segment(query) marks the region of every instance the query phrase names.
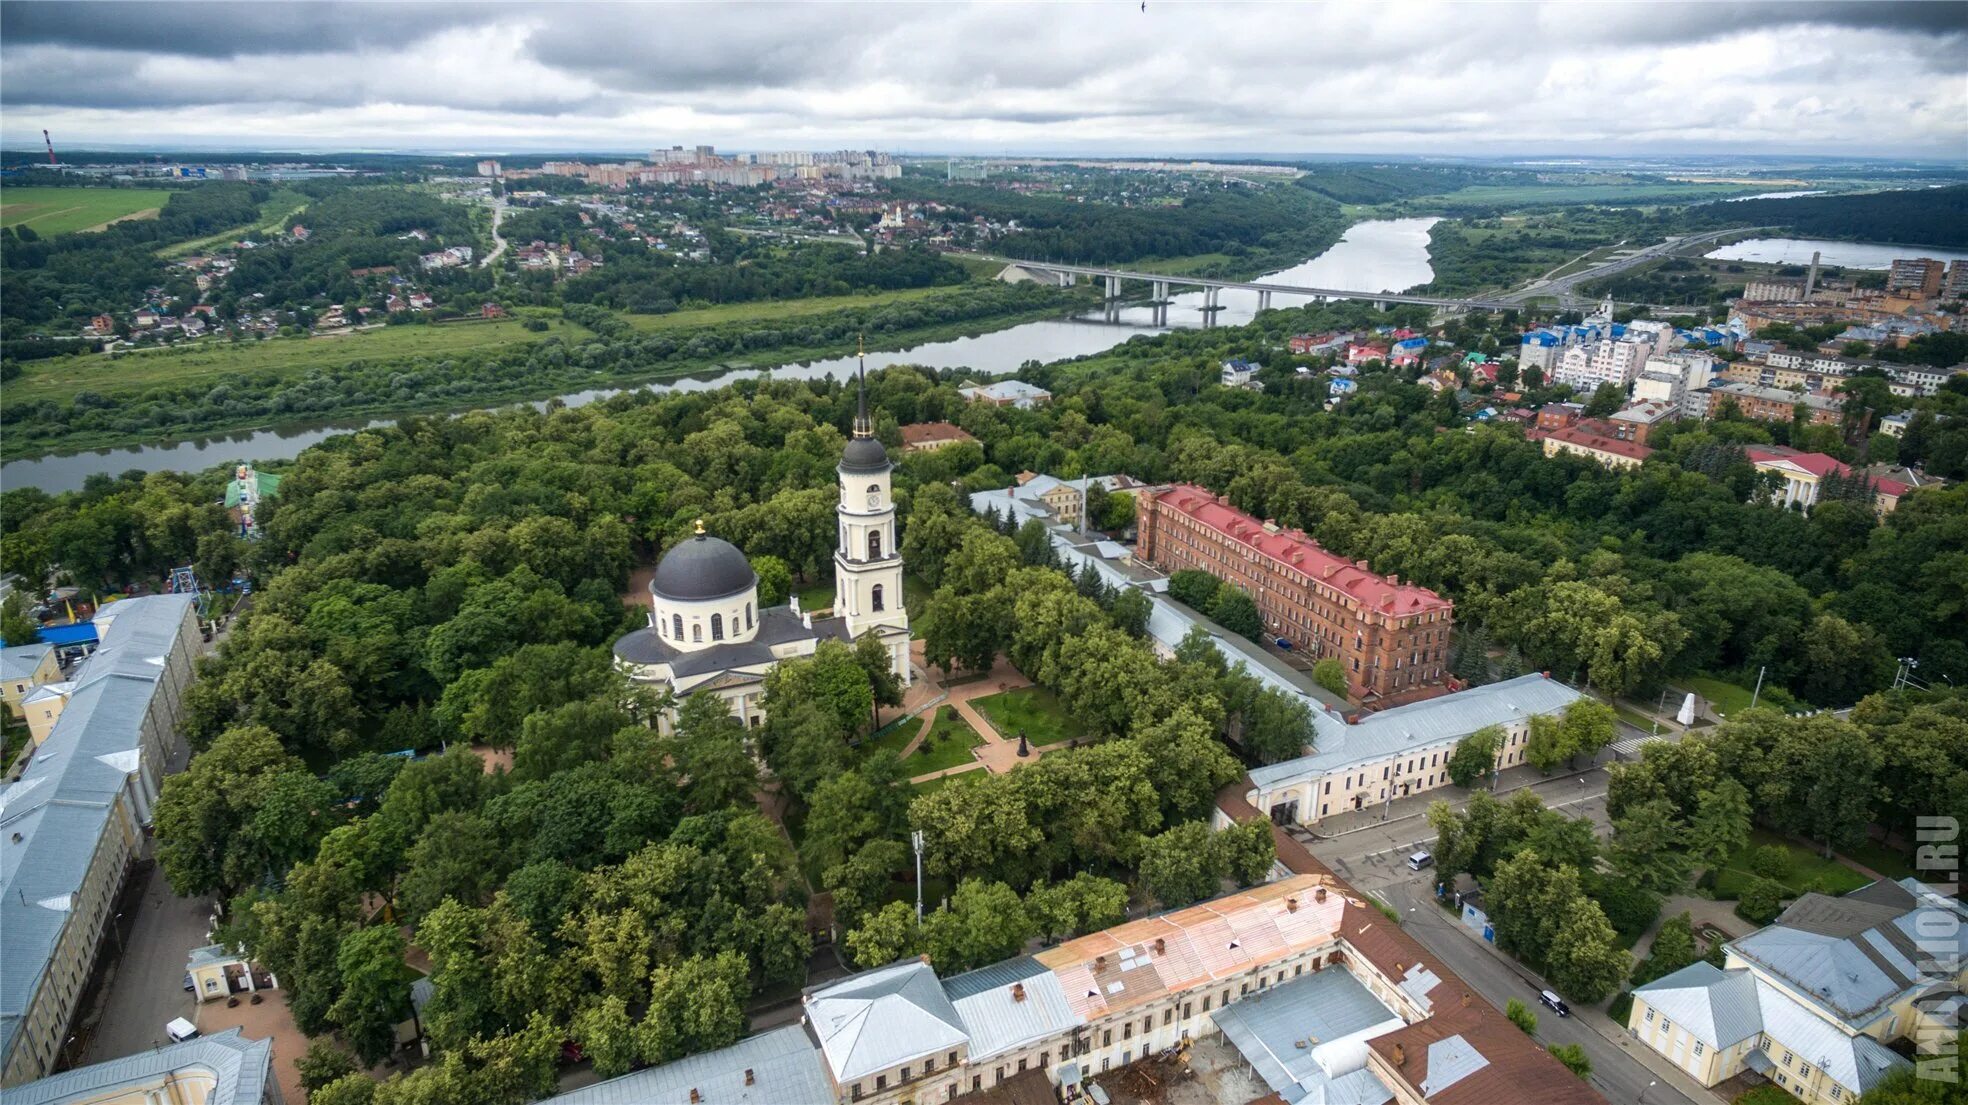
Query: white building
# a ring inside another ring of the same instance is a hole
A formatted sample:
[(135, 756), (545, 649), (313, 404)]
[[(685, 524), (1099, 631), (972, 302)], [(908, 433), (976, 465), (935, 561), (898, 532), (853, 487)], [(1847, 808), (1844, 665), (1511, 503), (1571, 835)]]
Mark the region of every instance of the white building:
[(835, 559), (837, 591), (831, 616), (820, 618), (799, 610), (796, 595), (787, 606), (759, 608), (758, 578), (743, 553), (730, 543), (705, 533), (700, 521), (695, 535), (670, 548), (661, 559), (649, 585), (652, 603), (647, 625), (620, 638), (613, 647), (618, 666), (634, 680), (684, 697), (701, 691), (720, 695), (743, 726), (756, 727), (764, 721), (760, 700), (766, 675), (782, 660), (812, 655), (823, 638), (849, 643), (872, 632), (889, 650), (893, 669), (905, 686), (911, 682), (908, 622), (891, 484), (892, 468), (882, 445), (874, 438), (863, 385), (854, 434), (839, 463), (838, 541)]
[(1628, 337), (1617, 341), (1604, 341), (1567, 347), (1559, 358), (1558, 367), (1549, 382), (1568, 385), (1581, 394), (1589, 394), (1602, 384), (1610, 383), (1625, 388), (1638, 374), (1641, 368), (1655, 352), (1653, 341), (1643, 338)]
[(1522, 764), (1532, 716), (1557, 714), (1582, 694), (1542, 674), (1532, 674), (1366, 715), (1354, 725), (1331, 711), (1314, 709), (1315, 751), (1310, 755), (1252, 770), (1249, 803), (1279, 823), (1315, 824), (1332, 814), (1358, 811), (1448, 784), (1447, 762), (1459, 740), (1489, 725), (1501, 725), (1507, 734), (1497, 758), (1500, 770)]

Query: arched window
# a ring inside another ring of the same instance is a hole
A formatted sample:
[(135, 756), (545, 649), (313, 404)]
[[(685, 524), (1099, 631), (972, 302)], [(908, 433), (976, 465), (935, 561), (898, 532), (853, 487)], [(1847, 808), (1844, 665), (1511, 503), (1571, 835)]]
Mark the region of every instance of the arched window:
[(753, 611), (752, 604), (748, 602), (745, 607), (745, 622), (747, 630), (753, 629)]
[(877, 584), (872, 589), (871, 596), (872, 610), (877, 612), (885, 610), (884, 601), (883, 585)]
[(722, 640), (724, 636), (723, 629), (723, 621), (721, 615), (714, 613), (710, 618), (711, 636), (713, 641)]
[(684, 635), (683, 622), (680, 615), (672, 615), (672, 639), (681, 641)]
[(869, 495), (874, 496), (879, 495), (881, 491), (880, 484), (870, 484), (867, 490)]
[(882, 550), (881, 533), (878, 529), (868, 533), (868, 556), (870, 560), (878, 560), (882, 558)]
[(691, 627), (693, 643), (701, 643), (703, 639), (702, 635), (703, 629), (701, 622), (694, 622)]

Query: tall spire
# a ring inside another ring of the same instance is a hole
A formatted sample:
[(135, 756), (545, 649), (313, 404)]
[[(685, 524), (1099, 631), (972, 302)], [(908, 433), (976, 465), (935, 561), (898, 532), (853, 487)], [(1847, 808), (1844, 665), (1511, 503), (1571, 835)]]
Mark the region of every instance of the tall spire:
[(865, 339), (858, 336), (858, 347), (859, 369), (857, 385), (858, 389), (858, 407), (853, 426), (853, 436), (857, 438), (873, 438), (874, 431), (868, 408), (865, 375)]

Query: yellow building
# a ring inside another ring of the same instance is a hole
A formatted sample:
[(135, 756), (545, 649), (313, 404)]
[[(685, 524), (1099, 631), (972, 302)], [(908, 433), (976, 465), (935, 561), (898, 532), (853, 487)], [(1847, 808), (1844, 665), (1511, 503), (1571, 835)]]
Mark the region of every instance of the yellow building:
[(65, 1072), (9, 1089), (4, 1097), (8, 1105), (282, 1105), (282, 1098), (271, 1070), (272, 1046), (271, 1040), (250, 1040), (235, 1028)]
[(15, 717), (25, 717), (23, 701), (34, 688), (60, 679), (60, 671), (53, 646), (44, 642), (0, 648), (0, 699)]
[(1554, 457), (1562, 453), (1584, 457), (1610, 469), (1639, 468), (1653, 450), (1639, 443), (1596, 432), (1579, 424), (1554, 431), (1544, 438), (1543, 449), (1545, 457)]
[(1968, 907), (1908, 878), (1898, 883), (1880, 880), (1840, 898), (1810, 892), (1791, 904), (1774, 924), (1726, 945), (1724, 969), (1702, 961), (1635, 989), (1627, 1026), (1630, 1034), (1708, 1087), (1751, 1069), (1811, 1105), (1851, 1103), (1907, 1061), (1885, 1045), (1921, 1034), (1933, 1008), (1959, 1006), (1961, 985), (1968, 980)]

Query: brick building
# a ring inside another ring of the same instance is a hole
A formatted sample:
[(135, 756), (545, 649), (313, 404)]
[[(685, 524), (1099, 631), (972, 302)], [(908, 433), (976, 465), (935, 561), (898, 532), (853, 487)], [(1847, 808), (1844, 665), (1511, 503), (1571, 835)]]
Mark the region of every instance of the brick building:
[(1427, 589), (1369, 571), (1363, 562), (1350, 562), (1328, 551), (1302, 533), (1256, 519), (1199, 486), (1173, 485), (1136, 491), (1138, 538), (1136, 557), (1169, 571), (1200, 568), (1250, 593), (1268, 629), (1314, 658), (1338, 658), (1346, 669), (1349, 695), (1363, 702), (1417, 698), (1444, 681), (1454, 603)]

